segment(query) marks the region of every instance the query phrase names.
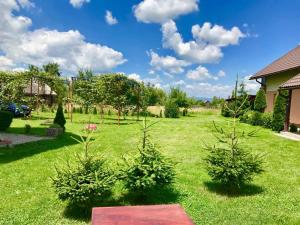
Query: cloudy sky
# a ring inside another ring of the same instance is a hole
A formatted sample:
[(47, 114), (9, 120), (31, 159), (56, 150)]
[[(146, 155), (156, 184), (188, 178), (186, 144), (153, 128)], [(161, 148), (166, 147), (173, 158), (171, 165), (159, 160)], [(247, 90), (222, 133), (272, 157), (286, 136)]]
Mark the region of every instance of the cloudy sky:
[(41, 65), (50, 62), (60, 63), (64, 76), (76, 75), (78, 69), (92, 69), (95, 73), (116, 72), (122, 72), (134, 79), (152, 83), (159, 87), (167, 89), (171, 86), (179, 86), (193, 96), (202, 97), (220, 96), (225, 97), (231, 93), (232, 86), (238, 73), (241, 80), (245, 80), (248, 90), (253, 92), (258, 87), (256, 83), (249, 82), (247, 78), (278, 57), (300, 44), (300, 0), (285, 0), (234, 0), (228, 1), (220, 0), (64, 0), (0, 0), (0, 70), (22, 70), (29, 64)]

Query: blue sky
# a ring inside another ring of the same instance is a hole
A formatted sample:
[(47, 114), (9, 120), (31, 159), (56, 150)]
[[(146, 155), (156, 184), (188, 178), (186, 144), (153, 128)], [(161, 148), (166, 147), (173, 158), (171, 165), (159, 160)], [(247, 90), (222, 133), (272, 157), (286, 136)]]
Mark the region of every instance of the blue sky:
[(114, 72), (122, 72), (135, 79), (151, 82), (160, 87), (167, 89), (171, 86), (179, 86), (191, 95), (199, 97), (210, 97), (214, 95), (225, 97), (230, 94), (237, 73), (246, 82), (249, 90), (253, 92), (259, 86), (254, 83), (247, 81), (247, 76), (253, 74), (278, 57), (300, 44), (300, 1), (296, 0), (283, 1), (275, 0), (234, 0), (230, 1), (220, 0), (79, 0), (0, 0), (0, 12), (3, 16), (0, 20), (0, 69), (15, 70), (20, 70), (28, 64), (41, 65), (49, 61), (61, 64), (64, 76), (75, 75), (78, 68), (88, 68), (93, 70), (97, 73)]

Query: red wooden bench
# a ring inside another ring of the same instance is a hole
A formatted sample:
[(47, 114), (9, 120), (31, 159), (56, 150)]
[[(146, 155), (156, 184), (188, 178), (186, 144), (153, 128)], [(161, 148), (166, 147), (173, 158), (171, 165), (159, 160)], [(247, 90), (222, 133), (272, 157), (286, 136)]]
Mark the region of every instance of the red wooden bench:
[(176, 204), (171, 205), (161, 205), (139, 206), (110, 207), (101, 207), (93, 208), (92, 215), (92, 225), (195, 225), (192, 221), (187, 215), (180, 205)]

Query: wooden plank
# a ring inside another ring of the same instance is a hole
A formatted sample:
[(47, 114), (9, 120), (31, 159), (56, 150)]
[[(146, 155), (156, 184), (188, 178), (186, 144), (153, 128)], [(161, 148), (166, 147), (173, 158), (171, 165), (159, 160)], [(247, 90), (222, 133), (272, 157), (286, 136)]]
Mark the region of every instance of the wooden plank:
[(93, 208), (92, 215), (92, 225), (195, 225), (192, 221), (187, 215), (180, 205), (176, 204), (170, 205), (161, 205), (139, 206), (110, 207), (103, 207)]

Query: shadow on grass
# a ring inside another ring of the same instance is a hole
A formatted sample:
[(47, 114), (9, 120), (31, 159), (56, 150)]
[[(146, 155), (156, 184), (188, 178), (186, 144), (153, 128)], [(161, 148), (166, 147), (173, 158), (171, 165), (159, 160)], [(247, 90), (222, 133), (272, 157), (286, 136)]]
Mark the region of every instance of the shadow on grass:
[(62, 147), (67, 146), (78, 144), (78, 142), (71, 137), (73, 137), (78, 139), (80, 138), (79, 136), (72, 133), (66, 132), (65, 134), (55, 139), (48, 140), (44, 140), (18, 145), (12, 148), (0, 148), (0, 163), (8, 163), (25, 158), (48, 151), (57, 149)]
[(180, 195), (178, 191), (170, 188), (165, 189), (160, 189), (160, 190), (144, 192), (143, 194), (128, 193), (118, 199), (111, 199), (104, 201), (95, 203), (91, 206), (84, 208), (72, 205), (68, 205), (65, 209), (63, 213), (65, 217), (70, 219), (88, 222), (90, 221), (93, 207), (112, 207), (117, 206), (140, 205), (150, 205), (165, 204), (176, 203)]
[(211, 182), (204, 182), (204, 184), (207, 188), (209, 191), (214, 192), (220, 195), (230, 197), (234, 197), (251, 196), (259, 194), (265, 191), (263, 187), (251, 184), (247, 184), (243, 185), (240, 189), (236, 190), (231, 189), (227, 187), (225, 187), (219, 183), (209, 181)]

